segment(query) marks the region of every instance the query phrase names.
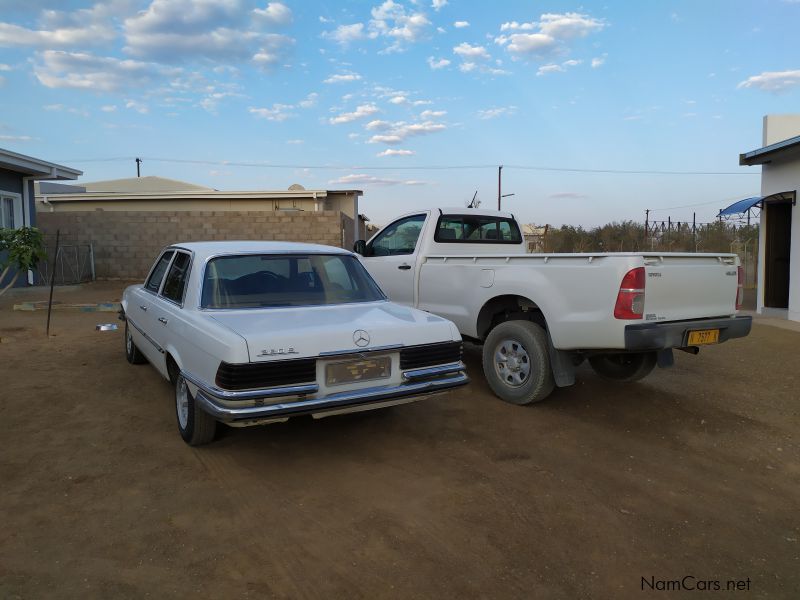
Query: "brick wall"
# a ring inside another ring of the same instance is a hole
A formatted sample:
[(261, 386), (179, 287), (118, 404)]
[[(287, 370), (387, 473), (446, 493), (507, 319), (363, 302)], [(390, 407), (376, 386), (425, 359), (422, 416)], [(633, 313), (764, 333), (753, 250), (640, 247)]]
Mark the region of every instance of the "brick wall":
[(56, 230), (60, 228), (63, 243), (92, 243), (94, 248), (96, 274), (98, 279), (144, 279), (161, 248), (176, 242), (219, 240), (278, 240), (319, 243), (340, 247), (342, 243), (342, 214), (337, 211), (291, 213), (207, 211), (187, 212), (137, 212), (88, 211), (84, 212), (37, 212), (37, 225), (47, 236), (55, 236)]

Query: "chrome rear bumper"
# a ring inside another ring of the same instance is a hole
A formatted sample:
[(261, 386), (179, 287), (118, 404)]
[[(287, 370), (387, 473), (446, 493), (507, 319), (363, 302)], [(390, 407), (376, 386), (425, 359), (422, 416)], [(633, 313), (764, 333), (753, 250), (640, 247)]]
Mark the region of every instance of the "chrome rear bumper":
[[(343, 412), (350, 407), (362, 411), (371, 404), (384, 405), (408, 398), (436, 393), (465, 385), (469, 382), (463, 362), (439, 366), (405, 371), (403, 375), (404, 382), (399, 385), (373, 387), (336, 393), (321, 397), (311, 397), (319, 391), (318, 384), (311, 384), (240, 391), (228, 391), (209, 384), (183, 371), (183, 376), (198, 388), (195, 399), (205, 411), (219, 421), (228, 423), (255, 420), (281, 420), (289, 417), (309, 414), (320, 416), (327, 412)], [(258, 402), (277, 398), (284, 399), (264, 405)], [(248, 406), (235, 406), (240, 402)]]

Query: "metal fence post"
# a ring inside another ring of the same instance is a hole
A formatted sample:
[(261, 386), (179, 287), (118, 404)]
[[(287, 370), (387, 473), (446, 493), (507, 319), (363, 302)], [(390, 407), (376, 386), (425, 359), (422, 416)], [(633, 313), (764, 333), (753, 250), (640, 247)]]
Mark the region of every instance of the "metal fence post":
[(91, 280), (96, 282), (95, 261), (93, 249), (93, 244), (89, 242), (89, 258), (90, 262)]

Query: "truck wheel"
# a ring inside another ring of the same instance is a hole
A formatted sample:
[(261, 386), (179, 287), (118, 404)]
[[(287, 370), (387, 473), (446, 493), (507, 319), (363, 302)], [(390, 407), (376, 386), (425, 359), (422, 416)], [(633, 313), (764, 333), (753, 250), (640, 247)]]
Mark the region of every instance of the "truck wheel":
[(521, 320), (513, 320), (501, 323), (490, 332), (483, 346), (483, 366), (486, 379), (491, 389), (499, 398), (512, 404), (523, 405), (544, 400), (554, 389), (554, 381), (549, 360), (547, 336), (542, 327), (529, 321)]
[(589, 362), (594, 371), (603, 379), (616, 382), (634, 382), (640, 380), (649, 374), (655, 366), (657, 358), (655, 352), (646, 352), (642, 353), (618, 353), (597, 355), (589, 357)]
[(198, 446), (211, 442), (215, 436), (217, 424), (216, 420), (201, 409), (191, 394), (184, 376), (179, 374), (176, 380), (175, 388), (176, 408), (176, 415), (179, 429), (182, 439), (191, 446)]
[(127, 361), (131, 364), (143, 364), (147, 362), (147, 360), (143, 354), (137, 348), (132, 338), (129, 328), (129, 325), (126, 321), (124, 334), (126, 357)]

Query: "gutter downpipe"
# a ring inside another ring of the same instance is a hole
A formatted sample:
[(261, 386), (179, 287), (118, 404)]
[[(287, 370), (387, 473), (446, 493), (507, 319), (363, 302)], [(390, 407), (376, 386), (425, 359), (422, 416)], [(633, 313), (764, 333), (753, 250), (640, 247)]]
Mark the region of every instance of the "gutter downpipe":
[[(35, 175), (31, 175), (22, 177), (23, 188), (22, 190), (23, 212), (23, 226), (30, 227), (32, 223), (31, 222), (32, 217), (30, 207), (30, 203), (29, 184), (35, 180), (37, 176)], [(34, 280), (33, 271), (29, 269), (27, 272), (27, 281), (28, 285), (33, 285)]]

